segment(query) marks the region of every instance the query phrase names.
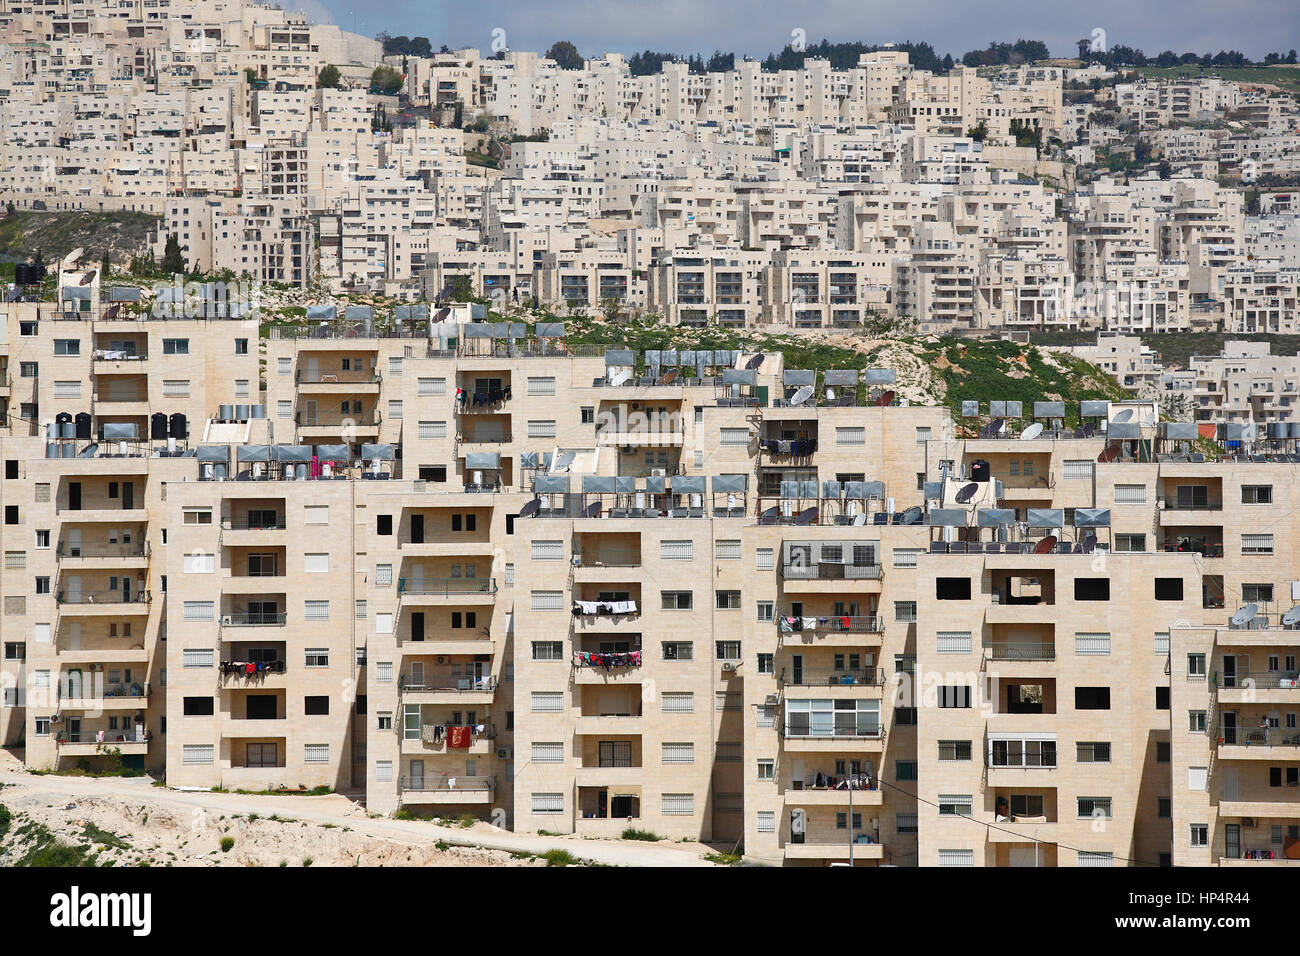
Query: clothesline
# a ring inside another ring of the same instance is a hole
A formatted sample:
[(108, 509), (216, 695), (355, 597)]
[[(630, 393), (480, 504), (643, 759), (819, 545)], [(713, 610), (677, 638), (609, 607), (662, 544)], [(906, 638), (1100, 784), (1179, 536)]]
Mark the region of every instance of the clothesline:
[(850, 616), (837, 615), (820, 617), (799, 617), (785, 616), (778, 618), (778, 627), (780, 631), (785, 633), (816, 630), (818, 628), (834, 630), (850, 630), (852, 626), (852, 620)]
[(257, 662), (223, 661), (219, 666), (220, 672), (224, 675), (233, 675), (252, 676), (267, 673), (285, 673), (285, 662), (278, 660)]
[(603, 668), (640, 666), (642, 658), (642, 651), (604, 653), (596, 652), (578, 652), (574, 654), (573, 662), (575, 666), (599, 667)]
[(448, 749), (462, 749), (467, 748), (473, 743), (473, 738), (483, 736), (486, 732), (486, 724), (464, 725), (425, 724), (421, 726), (421, 739), (428, 744), (440, 744), (445, 736)]
[(582, 601), (574, 600), (573, 616), (594, 615), (612, 615), (633, 614), (637, 613), (637, 606), (635, 601)]

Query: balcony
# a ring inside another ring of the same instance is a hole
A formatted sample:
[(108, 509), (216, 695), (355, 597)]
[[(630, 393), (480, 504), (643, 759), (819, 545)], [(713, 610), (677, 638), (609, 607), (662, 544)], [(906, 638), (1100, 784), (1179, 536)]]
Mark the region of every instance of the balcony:
[(784, 848), (785, 859), (848, 861), (852, 857), (855, 862), (861, 860), (880, 860), (884, 858), (884, 845), (877, 842), (868, 842), (869, 838), (863, 834), (858, 834), (854, 839), (851, 849), (847, 839), (834, 843), (820, 843), (808, 842), (800, 843), (788, 842)]
[(301, 369), (296, 373), (295, 380), (299, 393), (326, 394), (354, 394), (378, 390), (381, 380), (380, 374), (373, 370), (348, 370), (338, 369), (326, 371), (320, 370)]
[(1219, 672), (1214, 673), (1213, 685), (1218, 702), (1222, 704), (1277, 703), (1300, 704), (1300, 672), (1276, 670), (1272, 671), (1264, 670), (1252, 673), (1248, 666), (1238, 665), (1236, 672), (1230, 675)]
[(59, 756), (90, 756), (101, 755), (110, 750), (118, 750), (124, 755), (138, 755), (147, 754), (152, 735), (147, 732), (139, 735), (133, 731), (83, 731), (79, 733), (59, 732), (55, 738)]
[(147, 566), (151, 550), (145, 543), (121, 545), (106, 544), (98, 546), (74, 545), (61, 540), (56, 548), (56, 557), (61, 568), (73, 569), (116, 568), (134, 568)]
[(95, 711), (108, 710), (137, 710), (147, 707), (151, 693), (151, 686), (147, 684), (134, 683), (129, 685), (115, 685), (103, 688), (102, 692), (92, 696), (74, 695), (60, 687), (58, 709), (63, 710)]
[(1056, 659), (1054, 642), (996, 641), (984, 643), (985, 659), (993, 661), (1024, 662), (1050, 662)]
[(483, 776), (440, 776), (399, 777), (399, 790), (403, 804), (491, 804), (496, 787), (496, 778)]
[(644, 733), (644, 721), (640, 715), (583, 715), (575, 718), (574, 735), (599, 735), (620, 736), (625, 735), (634, 736)]
[(855, 565), (823, 563), (805, 565), (786, 565), (781, 569), (785, 592), (792, 593), (831, 591), (862, 591), (879, 592), (883, 578), (883, 569), (881, 565)]
[(886, 681), (886, 672), (880, 668), (871, 667), (862, 669), (816, 669), (802, 668), (798, 671), (783, 670), (780, 676), (780, 683), (786, 687), (811, 688), (825, 688), (829, 697), (858, 696), (857, 692), (865, 689), (876, 690), (883, 687)]
[(405, 703), (450, 704), (491, 704), (494, 700), (496, 681), (495, 677), (451, 676), (429, 676), (413, 679), (405, 675), (399, 678), (399, 693)]
[(807, 626), (809, 618), (777, 617), (777, 623), (779, 640), (782, 645), (795, 644), (807, 645), (818, 644), (824, 646), (858, 646), (864, 643), (863, 635), (882, 635), (885, 627), (884, 619), (874, 615), (861, 616), (853, 615), (820, 615), (815, 618), (816, 624), (811, 628)]
[(403, 736), (401, 750), (403, 754), (418, 756), (484, 756), (493, 754), (493, 742), (496, 736), (495, 731), (491, 725), (484, 725), (484, 733), (474, 733), (472, 727), (461, 727), (460, 729), (469, 731), (468, 746), (449, 747), (449, 728), (447, 724), (423, 723), (420, 727), (419, 735), (415, 737)]
[(423, 603), (427, 601), (447, 601), (458, 604), (476, 604), (493, 603), (498, 586), (493, 578), (482, 579), (476, 578), (418, 579), (402, 578), (398, 580), (398, 595), (402, 603)]
[(62, 615), (96, 616), (131, 615), (148, 615), (151, 603), (151, 592), (146, 590), (134, 593), (124, 598), (125, 591), (117, 590), (107, 591), (59, 591), (55, 599)]
[(219, 665), (220, 682), (225, 687), (281, 687), (285, 685), (286, 664), (285, 660), (275, 660), (255, 662), (232, 660), (222, 660)]
[(877, 750), (881, 748), (886, 737), (886, 729), (882, 724), (873, 725), (865, 723), (860, 725), (835, 728), (803, 728), (793, 729), (787, 726), (778, 727), (785, 751), (790, 753), (809, 752), (831, 752), (843, 750), (847, 744), (862, 749)]
[(232, 612), (221, 614), (221, 628), (284, 626), (287, 620), (287, 613), (278, 611), (274, 612), (268, 611)]

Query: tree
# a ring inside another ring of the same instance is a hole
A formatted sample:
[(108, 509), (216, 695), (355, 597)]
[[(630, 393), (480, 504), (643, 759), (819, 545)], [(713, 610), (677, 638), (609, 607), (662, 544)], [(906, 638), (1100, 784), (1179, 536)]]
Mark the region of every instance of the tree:
[(327, 89), (336, 89), (340, 88), (341, 80), (340, 73), (336, 65), (331, 64), (327, 64), (320, 70), (317, 80), (317, 84), (318, 88)]
[(164, 273), (171, 275), (184, 274), (186, 269), (177, 234), (171, 233), (167, 237), (161, 268)]
[(584, 60), (573, 43), (567, 41), (558, 41), (546, 52), (546, 58), (555, 61), (562, 70), (581, 70), (584, 65)]
[(981, 119), (976, 125), (967, 131), (967, 136), (976, 142), (983, 143), (988, 135), (988, 129), (986, 121)]
[(391, 66), (381, 64), (373, 70), (370, 81), (370, 92), (386, 95), (394, 95), (401, 90), (404, 80), (404, 76)]

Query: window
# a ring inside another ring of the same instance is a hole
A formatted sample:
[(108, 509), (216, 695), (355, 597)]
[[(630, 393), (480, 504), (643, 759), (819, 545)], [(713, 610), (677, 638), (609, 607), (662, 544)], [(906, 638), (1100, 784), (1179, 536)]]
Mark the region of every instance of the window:
[(1076, 744), (1076, 760), (1080, 763), (1109, 763), (1111, 758), (1111, 746), (1109, 742), (1091, 742), (1081, 741)]
[(1110, 687), (1075, 687), (1075, 710), (1110, 710)]
[(1114, 550), (1118, 553), (1120, 552), (1137, 553), (1145, 552), (1146, 548), (1146, 534), (1131, 534), (1117, 534), (1115, 537), (1115, 546)]
[(1183, 597), (1183, 578), (1166, 578), (1156, 577), (1154, 581), (1154, 599), (1158, 601), (1181, 601)]
[(1081, 819), (1092, 818), (1110, 819), (1112, 815), (1112, 802), (1110, 797), (1077, 797), (1077, 817)]
[(1241, 534), (1241, 550), (1243, 555), (1272, 555), (1274, 551), (1274, 534), (1260, 534)]
[(377, 715), (377, 721), (376, 725), (378, 730), (383, 731), (391, 731), (393, 728), (393, 718), (391, 712), (379, 712)]
[(205, 507), (187, 507), (183, 509), (183, 523), (186, 525), (210, 525), (212, 522), (212, 509)]
[(212, 668), (214, 664), (214, 656), (215, 652), (213, 648), (184, 648), (182, 654), (182, 668)]
[(38, 363), (28, 361), (20, 362), (20, 377), (27, 378), (34, 378), (38, 377)]
[(1062, 477), (1069, 479), (1091, 479), (1093, 476), (1093, 462), (1090, 460), (1065, 460), (1063, 464)]
[(718, 660), (729, 661), (737, 661), (741, 659), (741, 641), (720, 640), (715, 642), (716, 648), (716, 656)]
[(1171, 743), (1167, 741), (1156, 741), (1156, 761), (1159, 763), (1169, 763), (1171, 760)]
[(1188, 789), (1191, 791), (1206, 791), (1208, 784), (1208, 767), (1188, 767)]
[(775, 833), (775, 811), (757, 811), (756, 826), (757, 832), (764, 833)]
[(943, 761), (970, 761), (972, 757), (972, 750), (971, 741), (947, 740), (939, 740), (938, 745), (938, 760)]
[(446, 395), (446, 378), (420, 377), (418, 380), (418, 394), (422, 396)]
[(533, 763), (554, 764), (564, 763), (564, 745), (560, 742), (533, 742), (531, 746), (531, 759)]
[(536, 611), (556, 611), (563, 610), (563, 591), (532, 591), (530, 595), (530, 609)]
[(666, 764), (690, 764), (694, 762), (694, 744), (690, 742), (664, 742), (661, 746), (661, 763)]
[(202, 744), (198, 745), (183, 745), (183, 765), (212, 765), (214, 756), (214, 746), (210, 744)]
[(80, 356), (80, 339), (55, 339), (53, 345), (53, 354), (56, 356)]
[(689, 540), (660, 540), (660, 556), (662, 560), (693, 560), (693, 542)]
[(774, 570), (774, 549), (770, 548), (758, 548), (755, 553), (756, 555), (756, 570)]
[(1017, 737), (997, 736), (989, 741), (988, 758), (988, 765), (994, 767), (1053, 768), (1057, 766), (1057, 753), (1055, 738), (1033, 737)]
[(163, 380), (163, 393), (164, 397), (190, 397), (190, 384), (189, 380)]
[(1266, 604), (1273, 602), (1273, 584), (1265, 584), (1255, 583), (1242, 585), (1242, 600), (1246, 603)]
[(931, 434), (931, 429), (928, 427), (917, 427), (915, 430), (915, 442), (919, 445), (923, 445), (930, 440)]
[(164, 338), (162, 341), (164, 355), (189, 355), (189, 340), (186, 338), (174, 338), (170, 339)]
[(249, 354), (249, 340), (246, 338), (236, 338), (234, 341), (234, 351), (236, 355), (245, 355)]
[(1246, 504), (1271, 504), (1273, 500), (1273, 490), (1271, 485), (1244, 485), (1241, 489), (1241, 503)]
[(375, 630), (376, 634), (392, 634), (394, 626), (394, 616), (392, 612), (377, 612), (375, 618)]
[(564, 555), (563, 541), (557, 540), (533, 540), (531, 544), (531, 559), (536, 560), (562, 560)]
[(894, 548), (892, 553), (893, 559), (893, 566), (896, 568), (913, 568), (917, 567), (918, 556), (922, 553), (921, 549), (905, 548)]
[(661, 596), (661, 609), (666, 610), (691, 610), (693, 606), (693, 591), (662, 591)]
[(774, 602), (770, 601), (758, 601), (756, 604), (756, 620), (761, 623), (769, 623), (774, 621)]
[(715, 560), (739, 560), (742, 555), (740, 540), (719, 540), (715, 542)]
[(392, 571), (392, 564), (386, 563), (375, 565), (375, 581), (377, 586), (391, 586), (393, 578)]
[(531, 376), (527, 378), (526, 389), (526, 395), (547, 396), (552, 396), (556, 394), (556, 380), (554, 376)]
[(304, 556), (304, 573), (325, 573), (329, 571), (329, 553), (306, 553)]
[(1190, 830), (1190, 845), (1193, 847), (1204, 847), (1208, 846), (1208, 824), (1192, 823), (1189, 828)]
[(689, 793), (664, 793), (662, 797), (662, 815), (675, 815), (688, 816), (694, 814), (694, 795)]
[(557, 434), (556, 422), (553, 420), (531, 420), (527, 422), (527, 436), (530, 438), (554, 438)]
[(1170, 640), (1168, 632), (1156, 632), (1153, 641), (1153, 653), (1160, 656), (1168, 656), (1170, 652)]
[(737, 590), (719, 590), (715, 592), (715, 607), (719, 610), (735, 610), (740, 608), (741, 604), (741, 592)]
[(214, 712), (214, 700), (211, 696), (203, 697), (188, 697), (183, 697), (183, 716), (211, 716)]
[(1207, 729), (1207, 712), (1198, 710), (1188, 711), (1188, 720), (1189, 732), (1194, 733), (1205, 733)]
[(672, 642), (661, 642), (662, 660), (668, 661), (672, 660), (683, 661), (693, 660), (693, 643), (689, 641), (676, 641)]
[(563, 812), (564, 806), (564, 798), (563, 793), (555, 792), (533, 792), (531, 796), (531, 811), (535, 814), (559, 814)]
[(1207, 672), (1207, 661), (1205, 653), (1193, 653), (1187, 655), (1187, 674), (1189, 678), (1194, 678), (1205, 679)]
[(388, 415), (390, 419), (403, 419), (404, 407), (402, 400), (389, 399), (387, 406), (388, 410)]
[(894, 601), (894, 615), (896, 623), (915, 623), (917, 619), (917, 604), (913, 601)]
[(54, 397), (58, 399), (79, 399), (81, 396), (81, 382), (77, 380), (67, 381), (56, 381), (54, 383)]
[(1157, 815), (1159, 819), (1170, 819), (1172, 815), (1172, 800), (1168, 797), (1157, 797)]
[(531, 645), (532, 649), (532, 660), (537, 661), (563, 661), (563, 641), (532, 641)]
[(212, 621), (214, 614), (214, 601), (185, 601), (183, 605), (183, 620), (188, 621)]
[(392, 782), (393, 778), (393, 762), (390, 760), (377, 760), (375, 766), (375, 774), (377, 782)]
[(919, 832), (919, 824), (918, 815), (914, 813), (900, 813), (896, 815), (896, 832), (899, 834), (915, 834)]
[(304, 619), (308, 621), (329, 621), (329, 600), (306, 600), (304, 608)]
[(591, 406), (582, 406), (580, 409), (580, 424), (594, 424), (595, 420), (595, 409)]
[(1113, 853), (1109, 852), (1086, 851), (1080, 850), (1077, 854), (1077, 867), (1098, 868), (1109, 868), (1113, 866)]
[(961, 632), (941, 631), (936, 634), (936, 652), (940, 654), (970, 654), (972, 649), (972, 638), (970, 632)]
[(392, 514), (380, 514), (376, 516), (376, 534), (380, 536), (389, 536), (393, 534)]
[(950, 709), (965, 709), (971, 707), (971, 687), (967, 685), (945, 685), (936, 687), (937, 704), (939, 708)]
[(447, 423), (444, 421), (422, 421), (418, 423), (418, 438), (426, 440), (445, 439), (447, 436)]
[(693, 692), (668, 692), (661, 694), (661, 712), (666, 713), (693, 713)]
[(322, 743), (304, 744), (304, 764), (327, 764), (329, 761), (329, 745)]
[(865, 445), (865, 428), (861, 427), (837, 427), (835, 431), (837, 445), (846, 446), (861, 446)]
[(971, 581), (969, 577), (941, 577), (936, 579), (936, 600), (970, 600), (971, 594)]
[(961, 815), (970, 816), (973, 812), (973, 801), (971, 795), (940, 794), (937, 799), (938, 805), (938, 811), (940, 815)]
[(292, 372), (292, 357), (277, 357), (277, 374), (282, 375), (290, 375)]
[(325, 668), (329, 666), (329, 652), (327, 648), (306, 648), (304, 651), (304, 666), (307, 668)]
[(1108, 578), (1075, 578), (1074, 583), (1074, 600), (1079, 601), (1108, 601), (1110, 597), (1110, 582)]
[(559, 713), (563, 711), (563, 692), (535, 691), (531, 693), (531, 709), (533, 713)]
[(1075, 633), (1075, 651), (1077, 656), (1105, 656), (1111, 654), (1111, 638), (1109, 633), (1085, 632)]
[(1140, 484), (1117, 484), (1114, 488), (1114, 503), (1119, 504), (1145, 504), (1147, 499), (1147, 486)]
[(720, 445), (725, 446), (748, 446), (750, 439), (750, 429), (746, 427), (741, 427), (737, 428), (720, 428)]
[(915, 782), (918, 778), (918, 762), (913, 760), (898, 760), (895, 766), (895, 780), (898, 782)]
[(969, 849), (940, 849), (938, 852), (937, 865), (941, 867), (974, 867), (974, 851)]
[(197, 573), (210, 574), (215, 572), (215, 554), (194, 553), (183, 555), (183, 570), (185, 574)]

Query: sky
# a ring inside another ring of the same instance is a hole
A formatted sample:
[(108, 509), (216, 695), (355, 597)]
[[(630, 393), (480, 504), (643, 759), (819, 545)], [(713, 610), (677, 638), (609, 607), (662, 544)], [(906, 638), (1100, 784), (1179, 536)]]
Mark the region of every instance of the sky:
[(584, 56), (646, 50), (707, 55), (716, 50), (761, 56), (790, 44), (793, 32), (801, 29), (809, 44), (823, 39), (874, 43), (909, 40), (931, 42), (940, 55), (987, 47), (990, 41), (1043, 40), (1055, 56), (1075, 55), (1077, 40), (1101, 29), (1108, 45), (1127, 44), (1152, 56), (1166, 49), (1204, 53), (1233, 48), (1259, 60), (1268, 52), (1300, 48), (1300, 3), (1295, 0), (1091, 0), (1087, 3), (1059, 3), (1052, 0), (916, 0), (889, 4), (874, 0), (432, 0), (385, 0), (381, 4), (344, 0), (283, 0), (283, 6), (304, 11), (312, 20), (334, 22), (344, 29), (372, 36), (378, 33), (429, 37), (434, 48), (476, 46), (491, 53), (495, 29), (510, 49), (544, 51), (556, 40), (571, 40)]

